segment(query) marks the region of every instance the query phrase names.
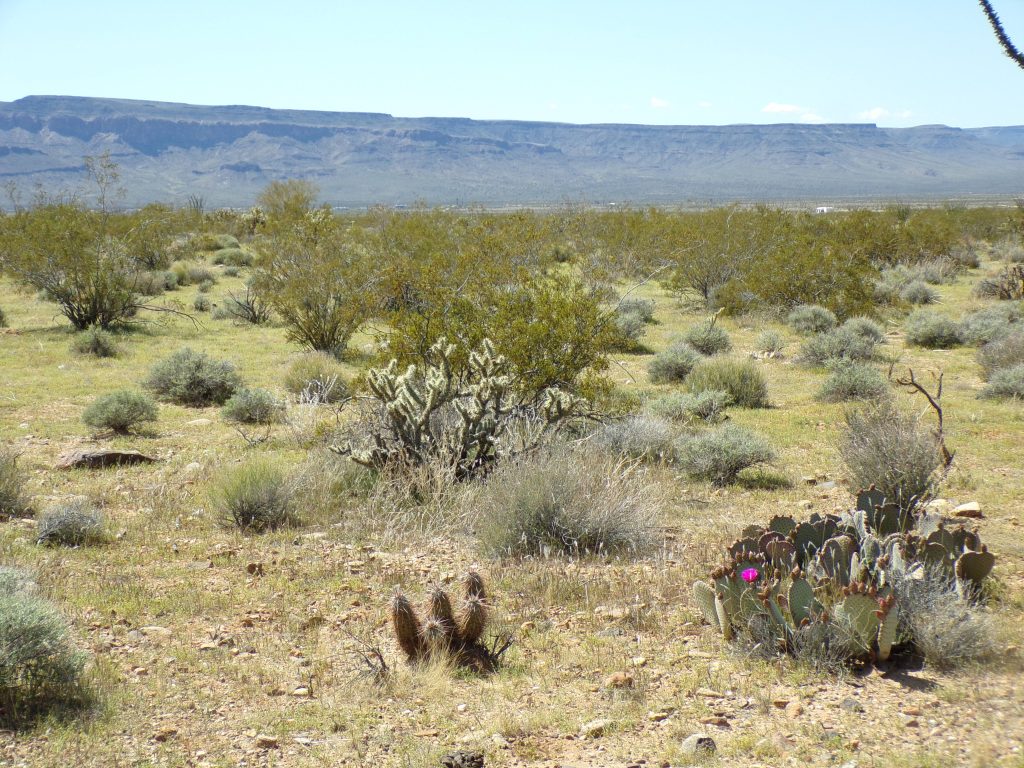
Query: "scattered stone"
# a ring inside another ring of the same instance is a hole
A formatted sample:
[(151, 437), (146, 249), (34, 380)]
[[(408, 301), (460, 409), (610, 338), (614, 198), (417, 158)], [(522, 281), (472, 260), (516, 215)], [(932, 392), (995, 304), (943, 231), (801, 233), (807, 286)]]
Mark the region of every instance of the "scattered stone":
[(653, 711), (648, 713), (647, 719), (653, 722), (661, 722), (667, 719), (670, 715), (670, 713), (663, 711)]
[(794, 719), (802, 715), (804, 711), (802, 705), (798, 702), (790, 702), (785, 708), (787, 716)]
[(950, 501), (940, 498), (938, 499), (934, 499), (926, 504), (925, 508), (926, 510), (940, 514), (948, 514), (953, 509), (953, 505)]
[(604, 684), (604, 688), (617, 689), (632, 688), (634, 683), (634, 678), (632, 674), (620, 671), (612, 674), (605, 679)]
[(722, 698), (724, 697), (722, 693), (706, 688), (698, 688), (696, 692), (697, 696), (705, 698)]
[(256, 736), (256, 746), (261, 749), (276, 749), (280, 747), (279, 738), (276, 736), (265, 734), (260, 734)]
[(198, 418), (185, 423), (189, 426), (193, 426), (198, 427), (207, 426), (213, 423), (211, 419), (203, 418)]
[(155, 463), (156, 459), (136, 451), (102, 450), (72, 450), (61, 455), (56, 465), (56, 469), (99, 468), (114, 466)]
[(162, 743), (168, 740), (178, 734), (178, 729), (172, 726), (166, 726), (159, 729), (153, 736), (153, 740)]
[(720, 715), (713, 715), (711, 716), (705, 717), (700, 720), (701, 724), (707, 725), (711, 725), (724, 728), (730, 728), (731, 726), (727, 717)]
[(297, 687), (293, 690), (291, 695), (297, 697), (310, 697), (310, 689), (305, 686), (301, 686)]
[(139, 632), (144, 636), (149, 637), (169, 639), (173, 633), (169, 628), (153, 625), (151, 626), (144, 626), (139, 629)]
[(429, 728), (431, 729), (425, 729), (414, 732), (414, 737), (425, 738), (434, 737), (439, 735), (439, 729)]
[(717, 746), (712, 737), (702, 733), (695, 733), (684, 739), (681, 745), (681, 750), (684, 754), (692, 756), (701, 755), (709, 755), (716, 752)]
[(609, 719), (598, 719), (588, 722), (581, 726), (580, 733), (583, 738), (597, 738), (603, 735), (614, 722)]
[(910, 728), (918, 728), (920, 724), (917, 718), (912, 717), (904, 715), (903, 718), (903, 723), (905, 727)]
[(959, 505), (954, 509), (953, 514), (958, 517), (973, 518), (978, 519), (983, 518), (983, 516), (980, 505), (977, 501), (973, 501)]
[(922, 711), (916, 707), (908, 707), (903, 710), (903, 714), (913, 717), (916, 717), (922, 715)]
[(780, 709), (785, 709), (789, 705), (790, 701), (786, 699), (774, 699), (772, 703), (776, 707)]
[(809, 485), (815, 485), (817, 482), (817, 478), (813, 476), (803, 476), (801, 479), (804, 484)]
[(460, 750), (446, 755), (441, 758), (441, 768), (484, 768), (484, 753), (477, 751), (471, 751)]
[(860, 713), (864, 712), (864, 706), (857, 700), (849, 697), (842, 700), (840, 704), (840, 708), (846, 711), (854, 713)]
[(806, 500), (801, 500), (797, 502), (797, 506), (801, 509), (808, 510), (812, 509), (814, 505), (812, 501), (804, 499)]

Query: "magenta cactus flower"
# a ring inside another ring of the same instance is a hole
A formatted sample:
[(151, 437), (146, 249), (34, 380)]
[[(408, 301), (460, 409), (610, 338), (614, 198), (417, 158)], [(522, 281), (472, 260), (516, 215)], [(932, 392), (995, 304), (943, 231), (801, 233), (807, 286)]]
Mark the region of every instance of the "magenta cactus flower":
[(749, 568), (741, 571), (741, 578), (748, 584), (753, 582), (758, 579), (760, 574), (756, 568)]

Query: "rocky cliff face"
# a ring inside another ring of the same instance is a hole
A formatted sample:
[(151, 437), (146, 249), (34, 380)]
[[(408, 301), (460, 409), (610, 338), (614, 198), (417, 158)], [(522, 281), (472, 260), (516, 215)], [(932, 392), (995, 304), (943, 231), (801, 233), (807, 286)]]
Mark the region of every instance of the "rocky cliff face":
[(442, 118), (397, 118), (384, 114), (312, 112), (237, 106), (210, 107), (156, 102), (52, 96), (33, 96), (0, 105), (0, 177), (30, 188), (38, 183), (53, 191), (81, 186), (84, 180), (82, 157), (108, 151), (119, 162), (130, 205), (158, 200), (174, 202), (199, 194), (211, 205), (246, 206), (270, 180), (301, 177), (317, 182), (323, 199), (338, 205), (395, 204), (423, 200), (429, 203), (550, 204), (564, 201), (658, 203), (697, 201), (992, 196), (1024, 194), (1024, 126), (964, 130), (940, 125), (888, 130), (869, 124), (693, 126), (583, 125)]

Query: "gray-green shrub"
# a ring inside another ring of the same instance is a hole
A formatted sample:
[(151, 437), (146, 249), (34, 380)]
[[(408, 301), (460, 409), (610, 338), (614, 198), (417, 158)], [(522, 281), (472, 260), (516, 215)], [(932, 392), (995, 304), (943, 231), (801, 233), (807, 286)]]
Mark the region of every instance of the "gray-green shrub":
[(686, 378), (685, 386), (688, 391), (695, 394), (707, 391), (727, 392), (737, 406), (749, 408), (765, 408), (769, 406), (767, 382), (760, 368), (752, 361), (716, 357), (703, 360), (695, 366)]
[(965, 340), (969, 344), (984, 344), (1017, 330), (1021, 317), (1020, 305), (1013, 303), (1001, 303), (986, 307), (966, 315), (961, 322)]
[(648, 365), (649, 378), (652, 383), (665, 383), (682, 382), (703, 358), (701, 354), (686, 342), (675, 342), (656, 356)]
[(345, 399), (349, 393), (349, 388), (343, 377), (344, 369), (334, 356), (324, 352), (310, 352), (302, 355), (293, 362), (286, 373), (284, 384), (287, 390), (305, 402), (326, 403), (334, 403)]
[(989, 377), (988, 384), (981, 393), (981, 397), (992, 399), (1024, 399), (1024, 362), (1013, 366), (995, 370)]
[(853, 400), (869, 400), (883, 397), (889, 394), (889, 386), (886, 380), (878, 370), (869, 365), (852, 361), (837, 361), (829, 365), (830, 374), (817, 393), (817, 399), (827, 402), (841, 402)]
[(911, 304), (919, 305), (936, 303), (939, 297), (938, 292), (922, 280), (913, 280), (905, 285), (901, 290), (899, 295), (902, 300)]
[(851, 318), (845, 321), (840, 328), (845, 331), (851, 333), (856, 336), (867, 339), (876, 344), (884, 343), (885, 333), (883, 326), (871, 318), (862, 316)]
[(724, 329), (716, 325), (713, 320), (695, 325), (686, 331), (683, 338), (688, 344), (702, 354), (707, 355), (712, 355), (728, 351), (732, 346), (730, 337)]
[(787, 316), (786, 321), (789, 326), (801, 334), (813, 334), (827, 332), (836, 327), (838, 321), (835, 314), (826, 308), (818, 305), (801, 305), (794, 308)]
[(654, 320), (655, 302), (652, 300), (636, 298), (625, 298), (618, 303), (616, 309), (617, 314), (632, 314), (638, 316), (646, 323), (652, 323)]
[(908, 342), (913, 345), (933, 349), (947, 349), (963, 344), (965, 339), (964, 330), (958, 322), (933, 310), (919, 309), (909, 315), (905, 323), (905, 334)]
[(211, 500), (223, 522), (249, 532), (259, 533), (294, 523), (296, 519), (294, 508), (294, 491), (281, 469), (265, 459), (255, 459), (235, 468), (226, 471), (215, 483), (211, 491)]
[(211, 301), (209, 297), (204, 294), (200, 293), (194, 297), (193, 304), (193, 310), (200, 312), (206, 312), (211, 310)]
[(5, 520), (10, 518), (24, 515), (29, 509), (29, 500), (25, 490), (25, 474), (17, 465), (18, 454), (11, 449), (0, 447), (0, 520)]
[(156, 421), (158, 412), (156, 405), (150, 397), (141, 392), (130, 390), (119, 390), (95, 399), (83, 412), (82, 419), (86, 425), (98, 430), (108, 429), (119, 434), (127, 434), (135, 430), (144, 423)]
[(785, 341), (781, 333), (773, 329), (765, 329), (759, 333), (755, 341), (755, 347), (756, 351), (773, 355), (779, 355), (785, 347)]
[(69, 501), (53, 505), (43, 512), (37, 522), (37, 543), (45, 545), (56, 545), (70, 547), (78, 547), (98, 543), (104, 541), (104, 519), (102, 513), (89, 501), (82, 499), (74, 499)]
[(988, 342), (980, 347), (976, 355), (977, 360), (982, 369), (984, 379), (987, 380), (998, 370), (1024, 364), (1024, 329), (1019, 329)]
[(225, 265), (235, 267), (246, 267), (251, 266), (253, 259), (252, 255), (236, 247), (229, 247), (217, 250), (212, 258), (212, 263), (218, 265)]
[(476, 526), (483, 550), (497, 556), (603, 555), (640, 556), (655, 547), (660, 502), (655, 487), (644, 472), (637, 467), (591, 454), (560, 451), (500, 466), (487, 480), (475, 504), (478, 514)]
[(805, 341), (801, 349), (801, 359), (808, 364), (821, 366), (836, 360), (868, 361), (874, 357), (876, 344), (871, 339), (848, 328), (838, 328), (833, 330), (813, 336)]
[(655, 462), (672, 462), (675, 457), (675, 449), (676, 431), (669, 422), (659, 417), (645, 414), (633, 414), (622, 419), (611, 421), (601, 426), (595, 433), (593, 438), (595, 445), (610, 453), (625, 457)]
[(113, 358), (119, 355), (120, 349), (113, 335), (109, 332), (95, 326), (86, 330), (76, 333), (72, 342), (72, 350), (79, 354), (90, 355), (100, 358)]
[(717, 423), (725, 419), (725, 410), (734, 402), (732, 396), (724, 390), (707, 390), (697, 393), (686, 393), (674, 392), (658, 398), (647, 404), (647, 410), (657, 416), (674, 421), (701, 421), (709, 423)]
[(640, 350), (640, 340), (646, 331), (646, 322), (641, 315), (630, 312), (616, 312), (614, 319), (616, 330), (615, 350), (625, 352), (633, 352)]
[(190, 407), (204, 407), (215, 404), (223, 404), (241, 385), (241, 379), (230, 362), (213, 360), (204, 353), (199, 353), (189, 348), (185, 348), (153, 366), (143, 386), (155, 393), (158, 399)]
[(736, 425), (727, 424), (712, 430), (701, 432), (680, 440), (677, 450), (679, 464), (692, 478), (709, 481), (716, 485), (725, 485), (736, 481), (740, 472), (746, 469), (773, 461), (777, 454), (761, 436)]
[(228, 421), (244, 424), (269, 425), (280, 421), (284, 412), (284, 403), (268, 390), (259, 388), (243, 388), (234, 393), (227, 401), (221, 411), (223, 418)]

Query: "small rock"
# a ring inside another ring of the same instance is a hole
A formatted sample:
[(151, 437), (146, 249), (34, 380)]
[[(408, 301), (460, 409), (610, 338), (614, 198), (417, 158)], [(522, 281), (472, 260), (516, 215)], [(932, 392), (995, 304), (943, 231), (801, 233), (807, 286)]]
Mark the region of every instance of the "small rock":
[(922, 711), (916, 707), (908, 707), (903, 710), (903, 714), (913, 717), (916, 717), (922, 715)]
[(786, 699), (774, 699), (772, 703), (776, 707), (780, 709), (785, 709), (789, 705), (790, 701)]
[(681, 750), (684, 754), (693, 756), (698, 755), (709, 755), (716, 752), (717, 746), (712, 737), (702, 733), (695, 733), (684, 739), (681, 745)]
[(603, 735), (614, 722), (609, 719), (599, 719), (588, 722), (581, 726), (580, 733), (584, 738), (597, 738)]
[(801, 509), (808, 510), (812, 509), (814, 505), (812, 501), (804, 499), (806, 500), (801, 500), (797, 502), (797, 506)]
[(438, 729), (429, 728), (431, 729), (425, 729), (414, 732), (414, 737), (425, 738), (434, 737), (440, 734)]
[(199, 427), (211, 425), (213, 420), (205, 418), (198, 418), (185, 423), (189, 426), (194, 426)]
[(803, 476), (801, 479), (802, 482), (807, 485), (815, 485), (817, 482), (817, 478), (813, 476)]
[(840, 704), (840, 708), (846, 711), (856, 713), (861, 713), (864, 711), (864, 707), (860, 702), (855, 699), (847, 697)]
[(983, 517), (980, 505), (977, 501), (973, 501), (959, 505), (954, 509), (953, 514), (958, 517), (972, 518), (979, 519)]
[(667, 719), (670, 715), (670, 713), (663, 711), (652, 711), (647, 714), (647, 719), (653, 722), (661, 722)]
[(184, 467), (183, 471), (187, 474), (192, 474), (201, 470), (203, 465), (198, 462), (191, 462)]
[(528, 634), (532, 632), (536, 627), (536, 623), (533, 621), (525, 621), (520, 626), (520, 632), (523, 634)]
[(696, 691), (696, 695), (700, 697), (707, 698), (723, 698), (723, 694), (714, 690), (706, 688), (698, 688)]
[(796, 718), (802, 715), (804, 711), (802, 706), (799, 702), (790, 702), (785, 708), (786, 714), (791, 718)]
[(837, 483), (834, 481), (825, 481), (816, 484), (815, 489), (821, 491), (827, 491), (835, 489), (837, 487)]
[(942, 498), (938, 498), (931, 501), (925, 506), (926, 510), (940, 514), (948, 514), (953, 508), (953, 504), (949, 501)]
[(144, 626), (139, 629), (139, 632), (144, 636), (158, 638), (170, 638), (173, 634), (171, 630), (160, 626), (153, 625), (149, 626)]
[(903, 721), (904, 726), (908, 728), (915, 728), (919, 727), (919, 722), (916, 718), (912, 717), (904, 716)]
[(441, 757), (441, 768), (484, 768), (484, 753), (477, 751), (470, 751), (460, 750)]
[(264, 567), (263, 563), (259, 562), (251, 562), (246, 566), (246, 570), (248, 574), (255, 576), (264, 576)]
[(706, 725), (712, 725), (724, 728), (730, 728), (731, 726), (727, 718), (722, 715), (714, 715), (702, 718), (701, 717), (700, 723)]
[(280, 746), (278, 737), (276, 736), (265, 734), (260, 734), (256, 736), (256, 747), (263, 749), (276, 749)]
[(97, 468), (103, 468), (111, 466), (116, 466), (154, 463), (156, 459), (136, 451), (102, 450), (72, 450), (61, 455), (56, 465), (56, 469)]
[(632, 688), (634, 683), (634, 676), (628, 673), (619, 671), (614, 673), (606, 678), (604, 682), (604, 687), (615, 689)]
[(299, 686), (301, 687), (297, 687), (293, 690), (291, 695), (297, 697), (310, 697), (310, 688), (303, 686)]
[(153, 736), (154, 741), (162, 743), (167, 741), (178, 733), (178, 729), (172, 726), (166, 726), (159, 729)]

